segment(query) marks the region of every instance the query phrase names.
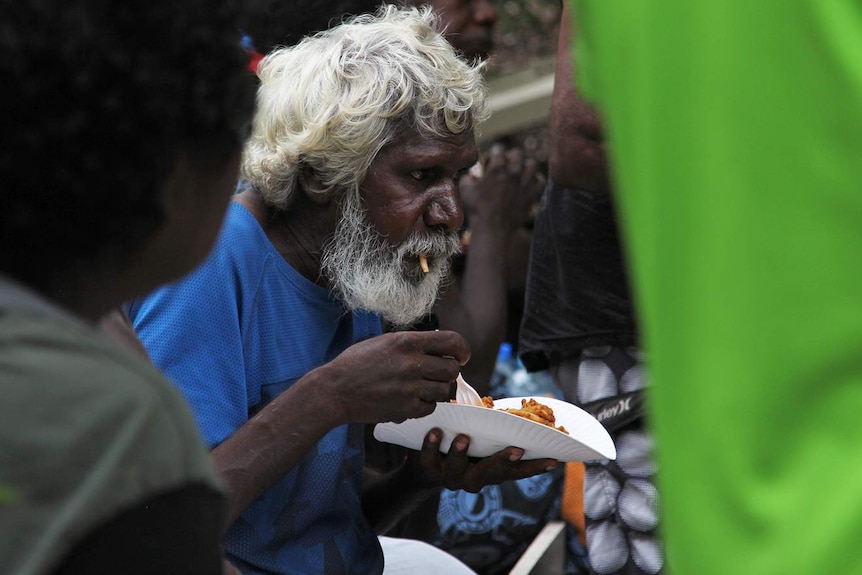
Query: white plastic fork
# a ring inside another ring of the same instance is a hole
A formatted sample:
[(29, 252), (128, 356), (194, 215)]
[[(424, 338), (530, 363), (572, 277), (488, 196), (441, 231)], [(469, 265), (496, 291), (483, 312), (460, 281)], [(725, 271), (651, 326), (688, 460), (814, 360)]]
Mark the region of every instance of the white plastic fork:
[(456, 390), (456, 403), (478, 406), (484, 406), (482, 399), (478, 392), (464, 380), (460, 373), (459, 373), (456, 380), (457, 385)]

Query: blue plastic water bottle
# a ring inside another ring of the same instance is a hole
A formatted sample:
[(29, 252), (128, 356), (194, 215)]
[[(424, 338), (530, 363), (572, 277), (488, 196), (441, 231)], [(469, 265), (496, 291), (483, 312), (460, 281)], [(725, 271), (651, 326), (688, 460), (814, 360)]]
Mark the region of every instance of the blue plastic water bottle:
[(494, 371), (491, 382), (490, 391), (492, 398), (497, 399), (508, 396), (509, 383), (516, 366), (513, 356), (513, 349), (511, 343), (503, 342), (499, 349)]
[(562, 392), (554, 383), (550, 373), (546, 370), (534, 372), (529, 372), (519, 358), (513, 358), (511, 361), (514, 367), (508, 380), (506, 392), (509, 397), (550, 397), (562, 399)]

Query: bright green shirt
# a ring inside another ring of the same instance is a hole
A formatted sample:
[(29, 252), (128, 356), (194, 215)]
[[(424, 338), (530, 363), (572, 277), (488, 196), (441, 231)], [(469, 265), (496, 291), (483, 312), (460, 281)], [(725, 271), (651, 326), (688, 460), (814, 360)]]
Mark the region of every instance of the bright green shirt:
[(862, 4), (856, 0), (665, 1), (577, 0), (576, 15), (580, 35), (575, 53), (580, 86), (604, 112), (627, 244), (653, 384), (651, 406), (658, 447), (664, 532), (671, 572), (685, 575), (862, 573), (862, 382), (862, 128)]

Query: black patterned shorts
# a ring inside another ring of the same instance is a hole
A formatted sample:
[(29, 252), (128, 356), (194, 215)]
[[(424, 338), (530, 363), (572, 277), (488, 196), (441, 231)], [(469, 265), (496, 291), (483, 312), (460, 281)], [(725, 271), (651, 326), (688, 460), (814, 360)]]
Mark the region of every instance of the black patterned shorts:
[[(584, 493), (587, 550), (592, 572), (598, 575), (655, 575), (663, 572), (664, 554), (658, 534), (659, 522), (659, 498), (655, 483), (656, 466), (653, 459), (653, 438), (644, 425), (642, 414), (621, 419), (621, 412), (634, 407), (634, 402), (641, 401), (646, 385), (641, 352), (634, 348), (600, 346), (583, 349), (579, 357), (563, 360), (552, 368), (555, 379), (562, 388), (566, 399), (585, 408), (606, 424), (616, 444), (617, 460), (597, 460), (585, 462)], [(615, 420), (620, 426), (607, 425)]]

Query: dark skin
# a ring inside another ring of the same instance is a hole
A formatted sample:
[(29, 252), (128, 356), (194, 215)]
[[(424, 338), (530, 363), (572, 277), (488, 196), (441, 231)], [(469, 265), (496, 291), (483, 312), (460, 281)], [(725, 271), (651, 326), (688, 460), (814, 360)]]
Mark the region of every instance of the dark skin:
[(430, 5), (441, 18), (444, 25), (446, 39), (469, 60), (479, 59), (487, 59), (493, 47), (493, 32), (498, 16), (491, 0), (431, 0), (427, 1), (413, 1), (413, 5)]
[[(120, 262), (98, 260), (88, 263), (89, 270), (77, 269), (56, 272), (49, 284), (41, 287), (40, 291), (57, 303), (94, 323), (118, 308), (124, 302), (159, 285), (172, 281), (191, 270), (205, 258), (214, 243), (234, 188), (239, 166), (239, 151), (228, 157), (202, 158), (198, 155), (180, 152), (171, 174), (158, 194), (163, 198), (166, 220), (134, 258), (127, 258)], [(127, 264), (130, 259), (135, 265)]]
[[(530, 240), (516, 242), (511, 240), (521, 228), (532, 203), (538, 199), (542, 189), (542, 180), (537, 177), (536, 162), (524, 158), (521, 150), (507, 150), (501, 146), (493, 147), (483, 165), (484, 175), (480, 177), (466, 173), (464, 166), (475, 165), (476, 147), (465, 141), (464, 157), (454, 156), (455, 163), (444, 164), (445, 154), (433, 151), (444, 142), (423, 141), (413, 148), (399, 142), (381, 152), (379, 159), (394, 169), (386, 171), (376, 169), (369, 171), (366, 182), (369, 187), (382, 190), (393, 188), (394, 192), (366, 200), (370, 209), (380, 203), (384, 215), (394, 214), (395, 226), (382, 218), (372, 220), (382, 232), (387, 233), (393, 245), (403, 240), (410, 231), (422, 231), (423, 227), (440, 227), (450, 232), (457, 221), (463, 222), (463, 214), (456, 202), (455, 187), (471, 217), (470, 265), (446, 289), (435, 308), (441, 326), (461, 333), (470, 343), (473, 353), (471, 361), (462, 368), (462, 375), (482, 394), (487, 394), (498, 348), (502, 342), (506, 323), (506, 300), (513, 260), (526, 262)], [(404, 198), (398, 186), (390, 184), (386, 178), (402, 178), (416, 192)], [(512, 258), (512, 246), (527, 245), (520, 258)], [(401, 220), (415, 223), (411, 229), (397, 228)], [(436, 199), (426, 208), (428, 196), (436, 193)], [(370, 210), (370, 218), (377, 218), (375, 210)]]
[[(390, 333), (355, 344), (331, 362), (309, 372), (212, 451), (216, 465), (229, 487), (231, 522), (267, 488), (287, 473), (310, 448), (334, 427), (350, 422), (371, 423), (403, 420), (431, 414), (437, 402), (449, 400), (452, 383), (470, 355), (469, 344), (454, 331)], [(472, 132), (440, 139), (424, 139), (410, 133), (382, 150), (372, 164), (361, 188), (369, 219), (395, 246), (412, 231), (427, 232), (436, 227), (458, 230), (462, 217), (457, 182), (461, 173), (476, 161), (475, 141)], [(554, 459), (519, 461), (524, 451), (512, 446), (478, 462), (467, 457), (468, 436), (457, 436), (448, 455), (440, 453), (441, 431), (431, 429), (419, 454), (390, 475), (377, 477), (367, 485), (365, 509), (373, 526), (379, 529), (440, 486), (477, 491), (484, 485), (535, 475), (557, 466)], [(312, 282), (327, 286), (320, 272), (320, 251), (337, 224), (338, 208), (335, 202), (318, 203), (301, 194), (289, 211), (277, 211), (265, 205), (256, 191), (240, 194), (235, 200), (250, 209), (285, 260)]]
[[(480, 177), (472, 174), (464, 176), (460, 187), (465, 210), (469, 216), (469, 254), (462, 274), (456, 277), (441, 296), (434, 310), (440, 326), (457, 331), (467, 338), (473, 350), (472, 360), (462, 371), (462, 375), (482, 395), (488, 394), (499, 348), (504, 339), (508, 320), (508, 301), (510, 293), (522, 292), (531, 242), (530, 233), (522, 226), (527, 220), (532, 204), (539, 199), (544, 185), (534, 160), (526, 158), (521, 150), (494, 145), (483, 161), (483, 173)], [(446, 39), (469, 60), (489, 58), (494, 45), (494, 30), (498, 17), (493, 0), (413, 0), (412, 5), (429, 5), (441, 19)]]
[(469, 240), (467, 262), (463, 272), (448, 288), (434, 308), (441, 326), (460, 332), (467, 338), (473, 350), (472, 361), (462, 370), (462, 374), (480, 394), (488, 395), (498, 349), (503, 341), (507, 322), (507, 298), (510, 289), (522, 290), (531, 239), (523, 225), (527, 219), (532, 205), (540, 197), (545, 181), (538, 176), (536, 161), (526, 158), (519, 149), (507, 149), (501, 145), (494, 145), (484, 159), (482, 176), (467, 174), (460, 181), (461, 196), (469, 218)]
[(404, 241), (411, 232), (426, 233), (438, 227), (454, 233), (458, 231), (464, 221), (459, 189), (459, 179), (479, 159), (472, 131), (444, 138), (401, 137), (383, 149), (372, 164), (361, 188), (362, 197), (368, 210), (368, 219), (393, 247)]
[(610, 187), (603, 129), (597, 112), (578, 95), (573, 87), (573, 70), (570, 52), (570, 40), (575, 32), (571, 27), (568, 10), (564, 4), (560, 27), (554, 87), (549, 126), (549, 176), (563, 187), (584, 189), (588, 191), (610, 193)]

